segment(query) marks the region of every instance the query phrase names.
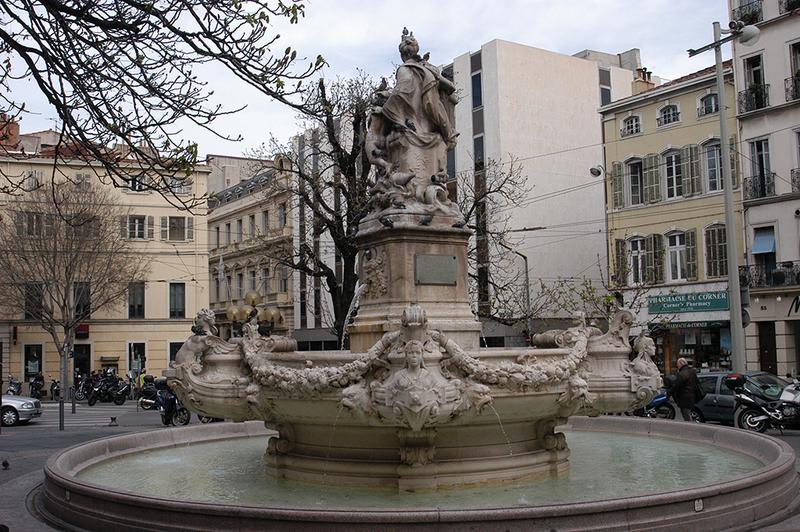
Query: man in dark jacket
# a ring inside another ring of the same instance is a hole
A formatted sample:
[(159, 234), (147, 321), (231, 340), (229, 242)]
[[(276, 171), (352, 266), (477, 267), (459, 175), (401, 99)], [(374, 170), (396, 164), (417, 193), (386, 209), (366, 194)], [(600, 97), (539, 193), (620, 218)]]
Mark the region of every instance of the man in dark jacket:
[(697, 400), (696, 391), (699, 386), (696, 370), (689, 366), (686, 358), (679, 358), (677, 361), (678, 372), (670, 392), (676, 403), (680, 409), (684, 421), (691, 421), (691, 410)]

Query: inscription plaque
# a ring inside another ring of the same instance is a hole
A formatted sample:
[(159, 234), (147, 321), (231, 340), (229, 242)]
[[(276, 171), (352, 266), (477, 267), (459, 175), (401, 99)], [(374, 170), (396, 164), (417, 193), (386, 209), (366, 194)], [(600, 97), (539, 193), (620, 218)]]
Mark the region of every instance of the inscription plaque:
[(455, 286), (457, 277), (457, 261), (456, 256), (450, 255), (415, 255), (415, 285), (442, 285)]

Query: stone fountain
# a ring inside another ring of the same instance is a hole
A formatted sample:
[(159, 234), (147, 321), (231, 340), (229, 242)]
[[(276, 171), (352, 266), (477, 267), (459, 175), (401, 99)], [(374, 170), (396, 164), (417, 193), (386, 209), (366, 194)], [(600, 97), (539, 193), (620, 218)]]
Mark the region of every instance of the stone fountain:
[(279, 477), (340, 485), (392, 486), (402, 490), (432, 489), (446, 486), (505, 481), (540, 474), (556, 474), (567, 469), (569, 452), (564, 436), (554, 430), (572, 414), (629, 410), (649, 400), (660, 384), (660, 374), (645, 349), (631, 363), (628, 336), (632, 313), (622, 310), (616, 314), (606, 334), (580, 320), (569, 330), (549, 332), (534, 339), (540, 348), (478, 351), (480, 326), (470, 310), (467, 282), (467, 245), (471, 234), (446, 190), (446, 152), (457, 143), (453, 123), (455, 86), (421, 56), (414, 34), (404, 31), (400, 46), (403, 63), (398, 69), (394, 89), (379, 88), (369, 119), (368, 156), (376, 171), (369, 215), (358, 226), (358, 244), (361, 251), (360, 279), (365, 286), (356, 320), (348, 330), (352, 352), (299, 353), (292, 338), (260, 336), (256, 315), (243, 328), (243, 337), (225, 341), (214, 335), (213, 314), (201, 310), (195, 330), (166, 374), (169, 383), (189, 409), (211, 416), (238, 420), (260, 420), (279, 433), (267, 445), (269, 471)]
[[(61, 528), (96, 530), (377, 530), (750, 530), (784, 519), (800, 506), (794, 451), (784, 442), (746, 431), (686, 423), (585, 414), (628, 411), (648, 401), (661, 383), (651, 339), (642, 336), (631, 349), (628, 332), (634, 315), (621, 308), (603, 333), (578, 316), (573, 327), (534, 336), (534, 348), (479, 349), (480, 325), (470, 311), (467, 290), (467, 244), (471, 234), (446, 192), (446, 150), (457, 141), (453, 125), (454, 87), (420, 52), (413, 34), (403, 31), (395, 88), (379, 87), (369, 119), (368, 156), (376, 171), (369, 214), (359, 225), (361, 298), (358, 316), (349, 329), (352, 351), (298, 352), (293, 338), (260, 335), (257, 311), (243, 327), (242, 338), (220, 339), (212, 311), (200, 310), (190, 336), (164, 375), (186, 406), (197, 413), (240, 421), (110, 437), (67, 449), (49, 458), (42, 488), (32, 499), (40, 515)], [(566, 431), (581, 451), (572, 458), (584, 466), (571, 469)]]

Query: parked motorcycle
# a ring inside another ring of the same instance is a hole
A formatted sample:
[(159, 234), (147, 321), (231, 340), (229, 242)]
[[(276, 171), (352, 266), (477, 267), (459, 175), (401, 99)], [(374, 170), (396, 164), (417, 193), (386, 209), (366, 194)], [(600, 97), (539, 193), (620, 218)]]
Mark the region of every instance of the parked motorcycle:
[(40, 373), (30, 379), (29, 384), (29, 396), (35, 399), (42, 399), (42, 390), (45, 384), (44, 379)]
[(674, 405), (669, 401), (669, 397), (664, 389), (663, 389), (654, 397), (649, 404), (644, 407), (637, 409), (632, 412), (632, 415), (640, 417), (644, 417), (666, 419), (675, 419), (676, 415), (676, 411)]
[(22, 383), (11, 375), (9, 375), (9, 382), (6, 394), (11, 395), (21, 395)]
[(143, 377), (143, 384), (139, 391), (139, 397), (137, 402), (138, 408), (145, 410), (154, 410), (157, 408), (158, 398), (158, 392), (155, 387), (153, 375), (147, 375)]
[(61, 391), (60, 381), (53, 378), (50, 387), (50, 396), (52, 400), (59, 400)]
[(120, 405), (124, 404), (127, 398), (130, 388), (128, 384), (118, 379), (112, 372), (107, 372), (92, 388), (87, 398), (88, 405), (92, 406), (98, 402), (112, 402), (116, 405)]
[(800, 386), (797, 382), (793, 383), (773, 375), (765, 374), (751, 376), (736, 373), (726, 376), (724, 383), (727, 387), (734, 391), (736, 406), (734, 414), (734, 423), (736, 427), (763, 433), (769, 428), (775, 428), (781, 431), (785, 428), (800, 428)]
[(190, 412), (185, 408), (175, 394), (166, 384), (166, 378), (160, 378), (155, 380), (155, 387), (157, 391), (157, 407), (161, 416), (162, 423), (166, 426), (179, 424), (186, 425), (190, 422), (191, 416)]
[(76, 374), (74, 382), (72, 389), (72, 393), (77, 401), (81, 401), (85, 400), (92, 388), (92, 384), (90, 379), (80, 374)]

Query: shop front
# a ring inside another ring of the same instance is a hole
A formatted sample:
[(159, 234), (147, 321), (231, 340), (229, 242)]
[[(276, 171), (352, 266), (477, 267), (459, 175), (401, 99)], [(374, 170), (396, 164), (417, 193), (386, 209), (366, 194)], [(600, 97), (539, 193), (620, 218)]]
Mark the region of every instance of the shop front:
[(800, 369), (800, 293), (794, 285), (777, 288), (758, 288), (750, 290), (750, 305), (749, 312), (753, 321), (745, 328), (746, 354), (746, 362), (748, 370), (760, 370), (783, 376), (787, 374), (797, 376)]
[(678, 358), (686, 358), (700, 371), (726, 371), (732, 369), (730, 324), (728, 306), (727, 283), (699, 283), (672, 287), (653, 288), (648, 294), (638, 313), (638, 321), (646, 328), (656, 344), (656, 363), (662, 373), (671, 375), (675, 371)]

